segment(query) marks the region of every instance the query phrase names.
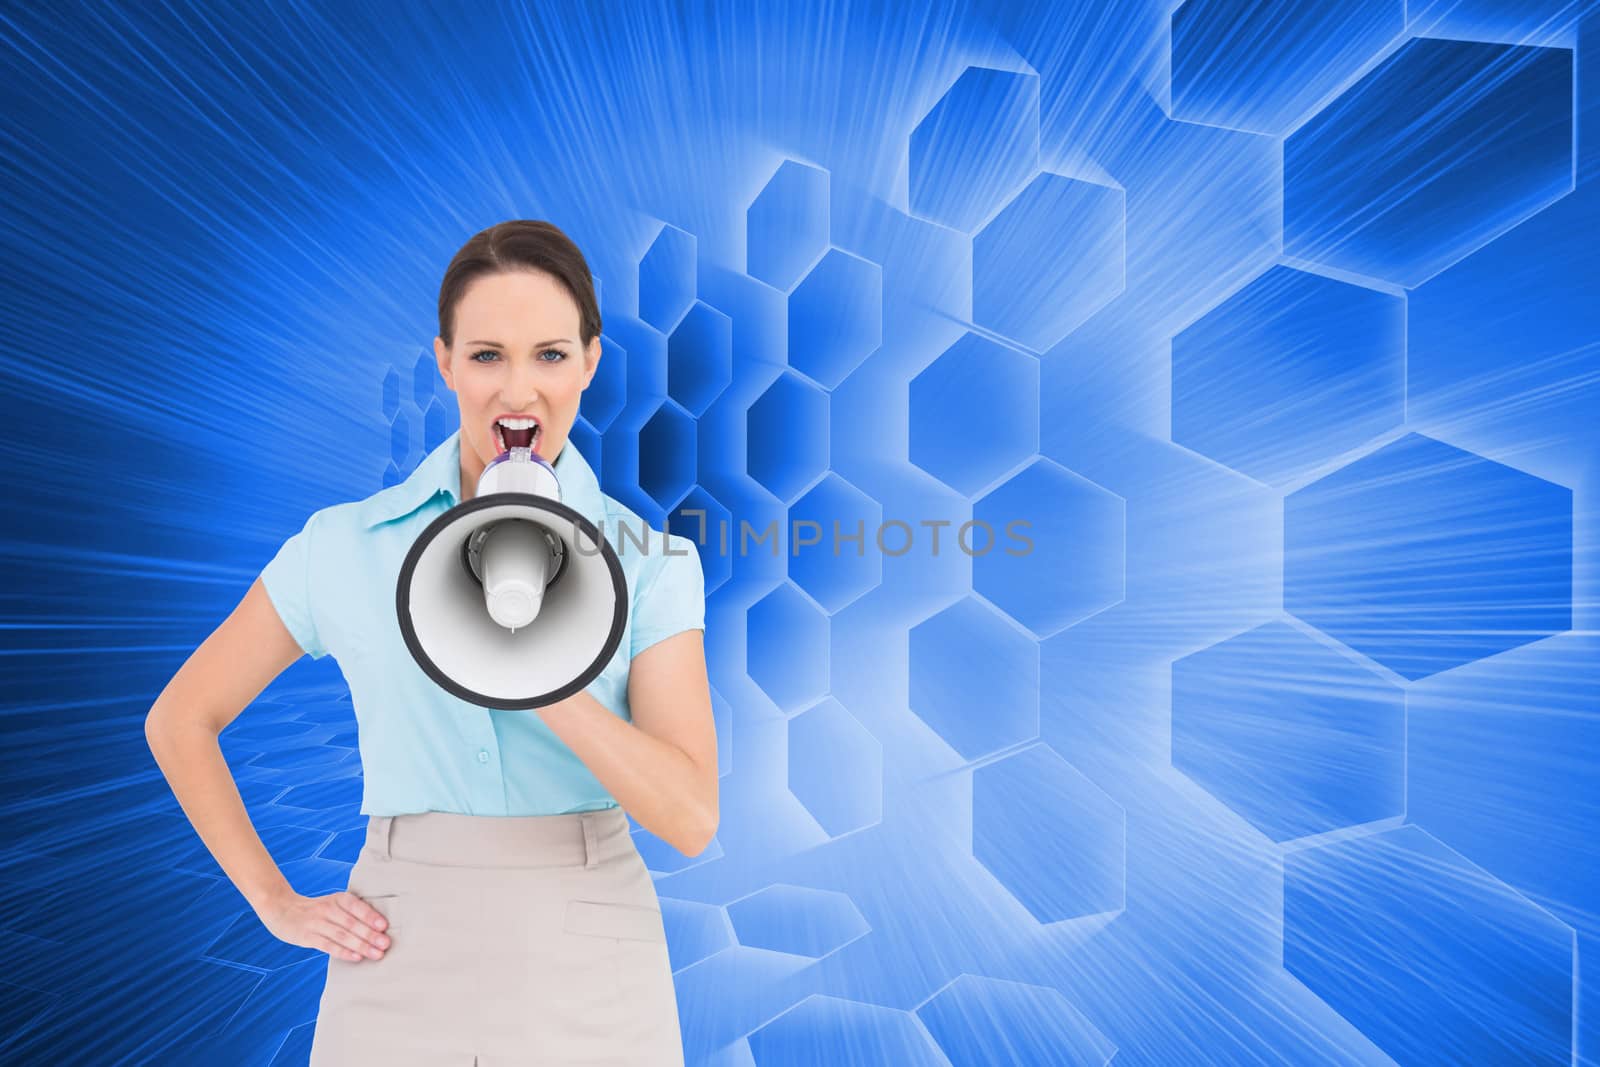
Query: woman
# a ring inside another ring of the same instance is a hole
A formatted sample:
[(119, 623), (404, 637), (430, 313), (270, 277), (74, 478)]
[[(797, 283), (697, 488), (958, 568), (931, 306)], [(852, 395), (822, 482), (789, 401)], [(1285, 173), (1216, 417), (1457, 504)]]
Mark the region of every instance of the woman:
[[(719, 822), (715, 732), (703, 649), (704, 579), (692, 541), (659, 532), (665, 551), (639, 550), (640, 518), (602, 491), (568, 434), (601, 355), (601, 323), (587, 263), (565, 234), (545, 222), (504, 222), (473, 237), (452, 260), (442, 283), (435, 354), (441, 376), (457, 397), (461, 428), (402, 482), (360, 501), (320, 509), (277, 553), (234, 611), (185, 663), (149, 712), (146, 731), (158, 762), (199, 835), (275, 937), (330, 954), (311, 1057), (312, 1065), (682, 1064), (677, 1011), (658, 900), (623, 813), (689, 856), (704, 849)], [(431, 681), (407, 653), (395, 614), (395, 584), (407, 548), (438, 514), (470, 497), (485, 466), (507, 447), (506, 436), (553, 462), (564, 503), (591, 518), (619, 554), (631, 599), (626, 632), (614, 658), (585, 691), (537, 711), (495, 711), (465, 703)], [(345, 892), (303, 897), (290, 887), (255, 833), (217, 744), (220, 731), (300, 654), (335, 655), (351, 689), (358, 724), (367, 835)]]

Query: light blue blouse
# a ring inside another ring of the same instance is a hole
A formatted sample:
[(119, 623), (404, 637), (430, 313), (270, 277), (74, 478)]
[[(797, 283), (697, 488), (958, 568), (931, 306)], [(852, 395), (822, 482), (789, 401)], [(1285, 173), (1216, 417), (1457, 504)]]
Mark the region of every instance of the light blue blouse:
[[(536, 712), (479, 708), (448, 693), (426, 675), (406, 649), (395, 612), (395, 585), (407, 550), (433, 519), (460, 500), (460, 431), (430, 453), (408, 479), (362, 500), (330, 506), (312, 514), (301, 531), (289, 538), (260, 574), (271, 602), (300, 647), (313, 658), (334, 655), (353, 696), (364, 780), (361, 814), (373, 815), (442, 811), (481, 815), (541, 815), (613, 807), (617, 802)], [(594, 522), (619, 555), (631, 599), (622, 641), (607, 667), (585, 690), (614, 714), (631, 721), (627, 689), (631, 657), (681, 630), (704, 627), (703, 570), (693, 539), (651, 530), (633, 511), (601, 492), (595, 473), (569, 441), (553, 464), (563, 502)]]

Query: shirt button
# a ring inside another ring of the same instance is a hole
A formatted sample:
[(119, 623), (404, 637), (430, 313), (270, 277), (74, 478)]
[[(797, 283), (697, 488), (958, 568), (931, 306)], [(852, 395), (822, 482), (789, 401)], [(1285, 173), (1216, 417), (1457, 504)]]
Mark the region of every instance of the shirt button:
[(480, 763), (487, 763), (489, 759), (489, 754), (486, 749), (480, 749), (477, 758)]

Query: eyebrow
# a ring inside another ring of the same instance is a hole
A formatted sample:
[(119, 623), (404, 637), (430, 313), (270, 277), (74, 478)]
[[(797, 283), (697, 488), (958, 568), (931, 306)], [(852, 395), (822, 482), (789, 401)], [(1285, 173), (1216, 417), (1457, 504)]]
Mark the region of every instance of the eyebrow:
[[(560, 343), (575, 343), (571, 338), (559, 338), (540, 342), (533, 347), (541, 348)], [(474, 340), (466, 342), (469, 345), (482, 345), (494, 347), (505, 347), (498, 342), (490, 340)]]

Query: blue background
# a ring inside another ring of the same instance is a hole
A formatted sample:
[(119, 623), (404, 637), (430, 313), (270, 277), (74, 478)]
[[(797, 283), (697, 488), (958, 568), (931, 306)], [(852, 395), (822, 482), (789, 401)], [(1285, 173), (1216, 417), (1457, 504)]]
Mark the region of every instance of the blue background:
[[(691, 6), (104, 5), (0, 10), (5, 642), (0, 862), (0, 1057), (9, 1062), (303, 1064), (328, 958), (271, 939), (194, 835), (145, 747), (142, 719), (160, 689), (310, 512), (402, 478), (456, 423), (430, 354), (443, 266), (468, 235), (508, 217), (551, 218), (578, 240), (599, 279), (607, 350), (573, 436), (612, 494), (657, 523), (686, 509), (780, 533), (779, 552), (703, 550), (722, 782), (718, 838), (692, 860), (638, 831), (661, 897), (691, 1064), (1599, 1063), (1600, 642), (1596, 642), (1600, 341), (1596, 17), (1557, 0), (1189, 2), (1174, 4)], [(354, 718), (333, 659), (293, 666), (221, 736), (263, 840), (301, 893), (342, 889), (362, 837)], [(1030, 521), (1028, 556), (959, 551), (957, 526)], [(789, 545), (789, 521), (819, 522), (821, 545)], [(833, 522), (867, 540), (830, 552)]]

